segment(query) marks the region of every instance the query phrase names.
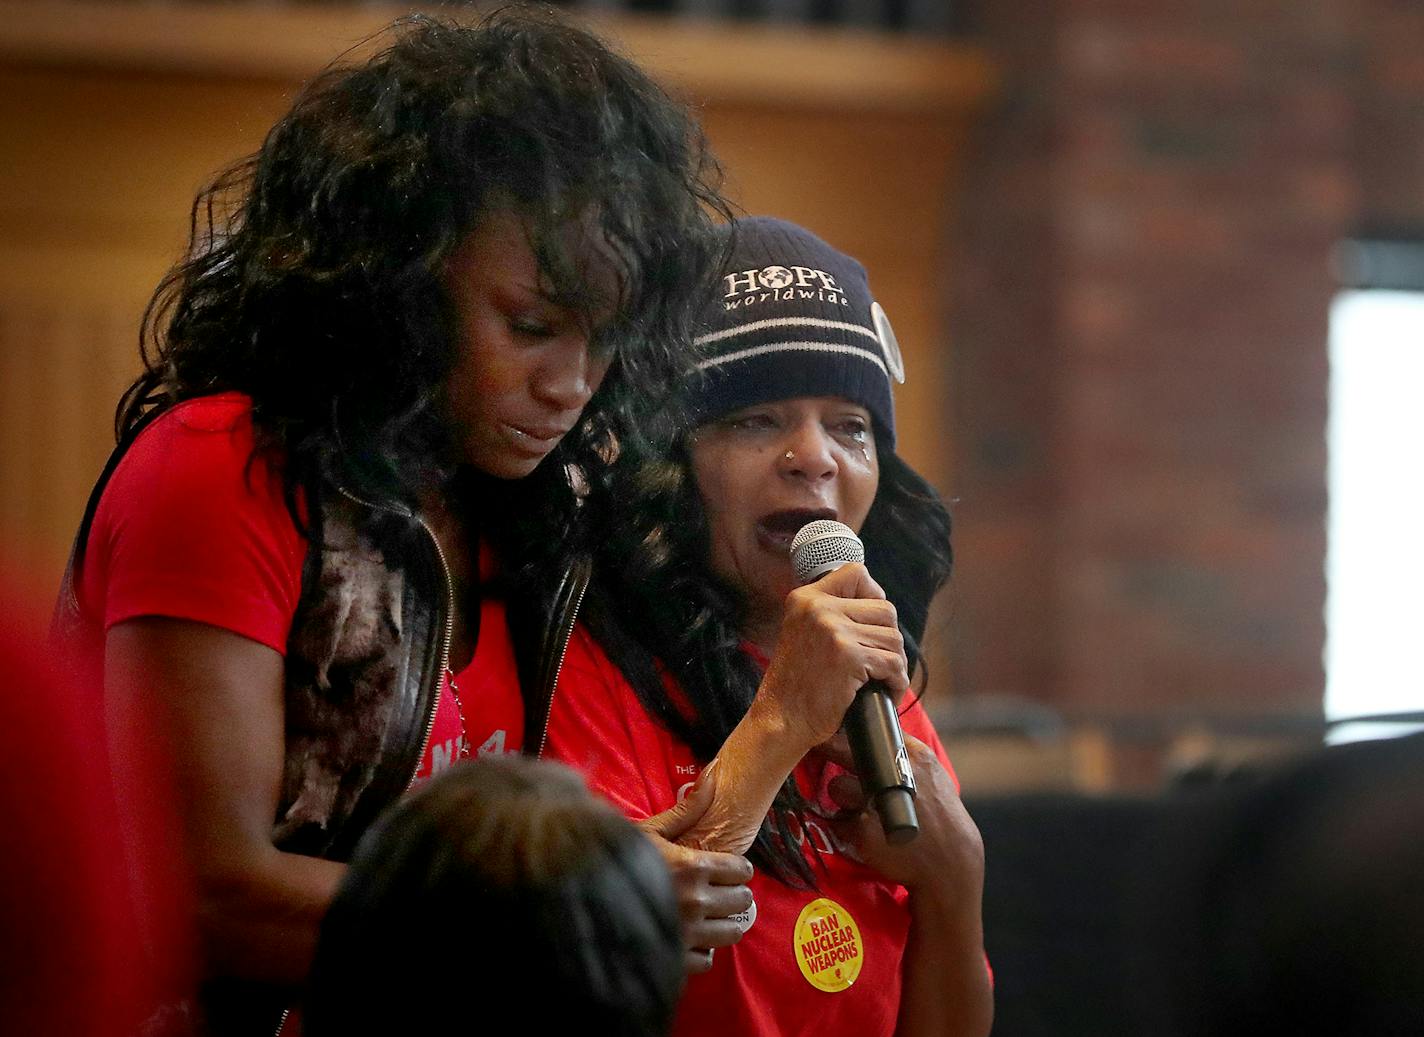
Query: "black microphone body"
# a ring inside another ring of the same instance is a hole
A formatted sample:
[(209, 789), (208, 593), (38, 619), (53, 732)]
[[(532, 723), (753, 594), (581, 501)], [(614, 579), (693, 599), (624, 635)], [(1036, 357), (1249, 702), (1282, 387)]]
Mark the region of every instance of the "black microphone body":
[[(907, 843), (918, 835), (918, 821), (914, 803), (916, 787), (893, 698), (881, 682), (872, 680), (860, 688), (843, 721), (856, 769), (867, 799), (875, 806), (887, 842), (897, 845)], [(856, 534), (842, 523), (819, 519), (803, 526), (791, 543), (792, 564), (803, 586), (845, 563), (864, 561), (864, 548)]]

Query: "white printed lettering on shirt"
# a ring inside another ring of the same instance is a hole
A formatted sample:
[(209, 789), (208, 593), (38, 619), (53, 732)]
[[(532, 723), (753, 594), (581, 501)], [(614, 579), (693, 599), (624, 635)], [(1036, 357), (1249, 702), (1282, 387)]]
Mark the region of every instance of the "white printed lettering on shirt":
[(492, 754), (504, 754), (506, 750), (506, 730), (500, 729), (493, 732), (487, 740), (478, 748), (477, 755), (482, 756)]
[(863, 863), (863, 859), (851, 844), (839, 837), (833, 830), (829, 831), (816, 819), (806, 818), (804, 822), (792, 813), (787, 813), (786, 820), (793, 840), (798, 847), (805, 847), (809, 835), (813, 848), (823, 854), (841, 854), (859, 863)]
[(806, 819), (805, 824), (806, 831), (811, 835), (813, 844), (819, 852), (826, 854), (833, 854), (837, 852), (836, 848), (830, 842), (826, 832), (815, 820)]
[(432, 776), (440, 773), (450, 767), (458, 752), (459, 744), (459, 739), (447, 739), (445, 742), (432, 746), (432, 763), (431, 770)]

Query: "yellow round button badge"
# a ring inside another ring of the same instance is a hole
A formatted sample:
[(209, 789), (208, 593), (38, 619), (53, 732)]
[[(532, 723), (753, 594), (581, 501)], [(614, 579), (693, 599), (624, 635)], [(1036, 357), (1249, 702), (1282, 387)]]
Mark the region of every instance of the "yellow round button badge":
[(863, 964), (864, 945), (857, 925), (845, 909), (829, 898), (819, 898), (807, 904), (801, 912), (793, 933), (793, 951), (803, 975), (810, 984), (820, 990), (833, 993), (845, 990), (855, 982)]

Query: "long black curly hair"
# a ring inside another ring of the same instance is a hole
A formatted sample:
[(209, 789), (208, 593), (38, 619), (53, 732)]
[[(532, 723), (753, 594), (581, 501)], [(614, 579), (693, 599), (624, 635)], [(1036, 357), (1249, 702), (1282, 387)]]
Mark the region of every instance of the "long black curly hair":
[[(751, 705), (762, 676), (759, 664), (742, 649), (747, 603), (744, 596), (710, 571), (710, 531), (692, 470), (688, 432), (678, 433), (668, 420), (657, 431), (666, 448), (619, 467), (610, 476), (620, 500), (638, 502), (602, 531), (597, 578), (584, 612), (590, 630), (633, 687), (645, 709), (705, 765), (717, 752)], [(876, 444), (881, 476), (875, 498), (861, 530), (868, 568), (896, 606), (912, 677), (922, 689), (926, 671), (920, 648), (932, 599), (949, 578), (952, 566), (950, 513), (936, 490), (883, 443)], [(815, 871), (799, 849), (802, 817), (808, 806), (792, 777), (784, 785), (747, 856), (760, 868), (788, 886), (815, 887)], [(667, 695), (659, 663), (679, 682), (692, 712), (686, 712)], [(657, 451), (656, 436), (647, 449)]]
[[(717, 261), (711, 217), (726, 214), (716, 165), (684, 108), (600, 39), (547, 11), (508, 7), (469, 27), (417, 15), (387, 30), (394, 39), (365, 63), (330, 67), (307, 86), (255, 154), (217, 176), (193, 204), (188, 256), (163, 278), (145, 313), (140, 340), (145, 369), (120, 400), (115, 433), (122, 443), (157, 414), (188, 398), (232, 389), (251, 396), (258, 447), (279, 459), (294, 519), (305, 495), (310, 532), (319, 536), (322, 494), (337, 485), (363, 498), (412, 504), (427, 490), (452, 485), (452, 435), (440, 402), (457, 343), (453, 307), (441, 280), (444, 262), (489, 211), (510, 207), (529, 226), (535, 254), (557, 297), (594, 309), (562, 230), (574, 222), (603, 235), (620, 280), (615, 316), (602, 330), (615, 361), (579, 425), (529, 479), (497, 487), (532, 503), (483, 511), (522, 516), (516, 533), (531, 545), (565, 542), (582, 493), (601, 485), (600, 472), (617, 452), (608, 444), (632, 440), (689, 356), (690, 301)], [(492, 488), (475, 477), (473, 492), (482, 497)]]

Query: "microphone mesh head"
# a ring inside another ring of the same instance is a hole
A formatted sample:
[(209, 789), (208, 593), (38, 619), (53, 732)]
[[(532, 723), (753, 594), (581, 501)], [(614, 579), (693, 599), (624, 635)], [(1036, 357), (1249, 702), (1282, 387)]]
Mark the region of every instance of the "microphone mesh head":
[(804, 585), (847, 563), (862, 563), (865, 556), (862, 542), (848, 526), (838, 521), (821, 519), (809, 522), (798, 531), (790, 545), (791, 562), (799, 582)]

